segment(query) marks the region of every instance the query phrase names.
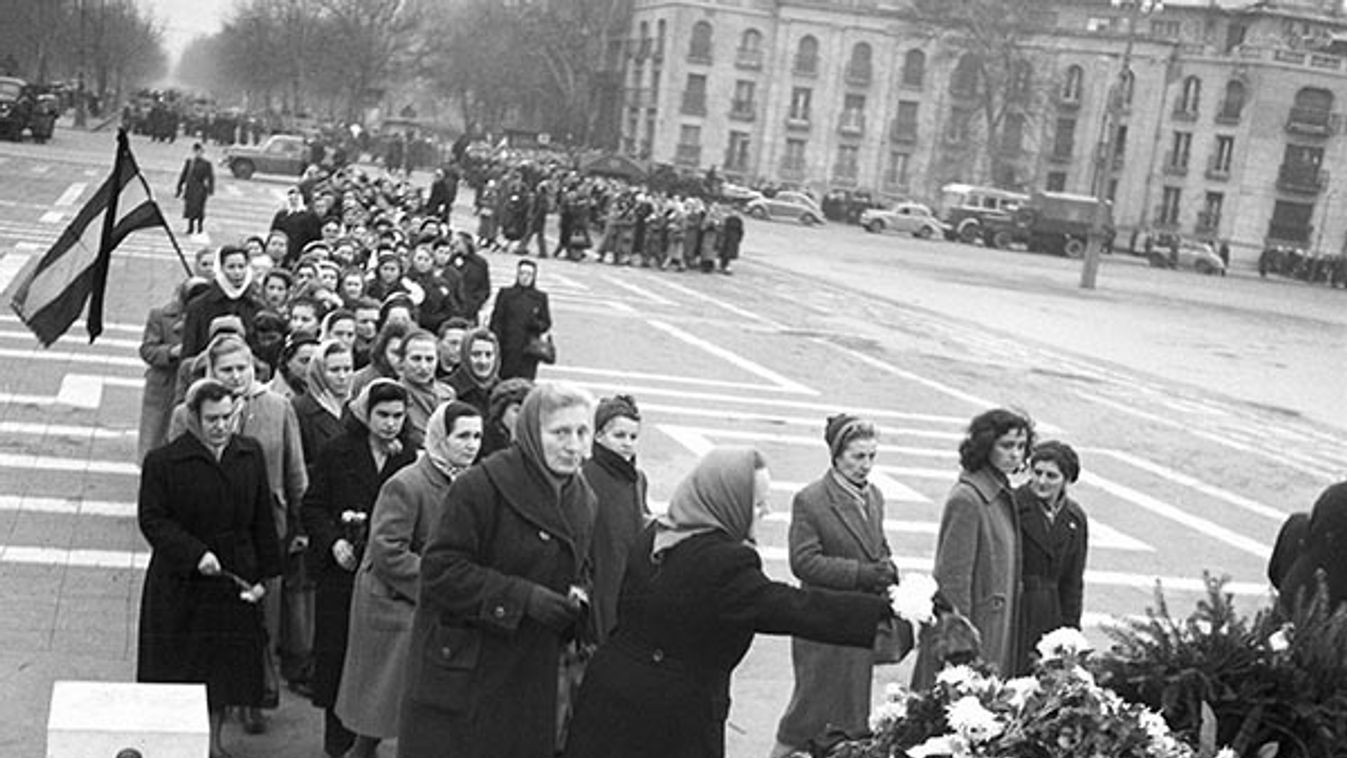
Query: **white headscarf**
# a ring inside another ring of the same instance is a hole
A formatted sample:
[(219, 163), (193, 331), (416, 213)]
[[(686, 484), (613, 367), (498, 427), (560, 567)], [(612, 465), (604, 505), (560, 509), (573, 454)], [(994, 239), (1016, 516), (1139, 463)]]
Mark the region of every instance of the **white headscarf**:
[(242, 254), (246, 261), (248, 257), (245, 249), (229, 246), (222, 246), (215, 253), (214, 281), (223, 291), (228, 299), (237, 300), (248, 292), (253, 283), (254, 273), (251, 265), (245, 266), (245, 274), (243, 282), (237, 287), (231, 284), (223, 270), (223, 254), (227, 249), (231, 254)]

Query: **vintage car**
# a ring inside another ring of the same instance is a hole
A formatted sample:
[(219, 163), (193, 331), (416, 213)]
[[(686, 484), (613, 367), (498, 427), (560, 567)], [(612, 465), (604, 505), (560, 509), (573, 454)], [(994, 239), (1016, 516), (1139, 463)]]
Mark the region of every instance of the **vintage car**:
[(39, 94), (39, 88), (29, 84), (21, 79), (10, 77), (0, 77), (0, 137), (15, 141), (22, 140), (25, 131), (29, 132), (37, 143), (43, 143), (51, 138), (59, 112), (59, 105), (54, 97)]
[(1148, 262), (1152, 267), (1163, 268), (1188, 269), (1204, 275), (1225, 275), (1226, 265), (1210, 243), (1196, 240), (1183, 239), (1178, 242), (1177, 256), (1166, 239), (1166, 244), (1154, 246), (1148, 256)]
[(860, 223), (867, 232), (877, 233), (888, 231), (911, 234), (924, 239), (943, 235), (945, 227), (928, 207), (920, 203), (902, 202), (886, 208), (874, 208), (863, 211), (860, 217)]
[(811, 197), (799, 192), (786, 191), (778, 193), (772, 197), (763, 197), (749, 201), (745, 207), (747, 213), (753, 217), (764, 220), (785, 218), (794, 219), (807, 226), (811, 226), (824, 223), (824, 216), (818, 204)]
[(296, 135), (272, 135), (256, 146), (237, 145), (227, 148), (221, 162), (236, 178), (249, 179), (256, 173), (277, 174), (299, 177), (309, 163), (310, 151), (303, 137)]

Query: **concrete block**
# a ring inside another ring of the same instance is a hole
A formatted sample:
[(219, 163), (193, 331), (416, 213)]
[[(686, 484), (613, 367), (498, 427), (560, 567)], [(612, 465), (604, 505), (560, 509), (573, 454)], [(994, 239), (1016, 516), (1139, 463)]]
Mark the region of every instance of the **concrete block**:
[(48, 725), (47, 758), (114, 758), (124, 749), (133, 748), (146, 758), (207, 758), (209, 751), (209, 724), (205, 686), (201, 684), (150, 684), (115, 682), (56, 681), (53, 687)]

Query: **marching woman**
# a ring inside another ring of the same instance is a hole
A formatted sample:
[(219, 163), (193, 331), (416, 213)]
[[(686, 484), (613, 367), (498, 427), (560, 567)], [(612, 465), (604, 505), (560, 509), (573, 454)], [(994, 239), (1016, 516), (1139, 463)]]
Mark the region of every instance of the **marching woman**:
[(641, 417), (634, 398), (625, 394), (600, 400), (595, 413), (595, 438), (592, 455), (584, 464), (583, 471), (597, 498), (598, 508), (595, 543), (595, 590), (592, 601), (601, 642), (616, 625), (618, 595), (632, 545), (636, 542), (650, 515), (647, 503), (648, 482), (645, 474), (636, 465), (637, 443), (640, 431)]
[(407, 391), (390, 379), (375, 379), (350, 404), (346, 430), (320, 451), (304, 501), (303, 515), (317, 576), (314, 647), (313, 704), (325, 710), (324, 751), (333, 758), (342, 757), (353, 744), (356, 736), (343, 725), (334, 710), (345, 657), (354, 574), (361, 561), (366, 538), (368, 517), (381, 487), (396, 472), (415, 461), (415, 450), (401, 437), (407, 410)]
[[(878, 434), (873, 423), (844, 413), (828, 418), (824, 436), (829, 448), (831, 466), (823, 477), (798, 492), (793, 500), (789, 536), (791, 570), (805, 587), (878, 593), (899, 580), (883, 530), (884, 502), (882, 494), (868, 479), (878, 450)], [(770, 755), (780, 757), (806, 750), (810, 741), (833, 729), (855, 738), (868, 732), (872, 675), (876, 657), (873, 650), (825, 644), (795, 637), (791, 649), (795, 680), (794, 694), (778, 727), (777, 745)], [(905, 641), (910, 649), (910, 631)]]
[(419, 580), (421, 556), (433, 525), (439, 520), (451, 482), (474, 462), (481, 444), (482, 418), (476, 408), (461, 401), (441, 405), (431, 417), (425, 441), (425, 455), (393, 476), (381, 489), (373, 511), (367, 550), (355, 579), (349, 625), (349, 639), (335, 711), (343, 724), (358, 735), (348, 758), (375, 758), (379, 741), (397, 737), (400, 705)]
[(225, 706), (259, 707), (264, 695), (263, 657), (266, 638), (260, 601), (265, 592), (262, 581), (281, 574), (280, 550), (272, 518), (271, 494), (262, 447), (251, 438), (234, 435), (236, 401), (230, 389), (214, 379), (202, 379), (188, 390), (188, 430), (166, 445), (149, 452), (143, 464), (138, 503), (139, 527), (152, 549), (140, 607), (137, 682), (205, 683), (209, 710), (211, 758), (229, 758), (220, 741)]
[(602, 645), (590, 663), (580, 689), (565, 755), (574, 758), (720, 758), (725, 755), (724, 728), (730, 705), (730, 678), (757, 633), (789, 634), (838, 645), (871, 648), (880, 623), (892, 615), (888, 599), (876, 594), (795, 588), (767, 578), (752, 543), (758, 514), (764, 511), (770, 479), (762, 455), (754, 449), (725, 447), (710, 451), (676, 488), (667, 512), (644, 531), (632, 551), (619, 602), (619, 623), (614, 635)]
[(513, 286), (503, 288), (498, 292), (489, 324), (491, 330), (499, 339), (501, 357), (500, 376), (504, 379), (520, 377), (533, 381), (536, 377), (537, 368), (540, 358), (530, 352), (529, 347), (532, 340), (546, 334), (552, 327), (548, 295), (536, 286), (537, 266), (532, 260), (523, 260), (517, 266), (517, 280)]
[(1056, 441), (1045, 441), (1035, 446), (1029, 456), (1030, 480), (1013, 492), (1020, 524), (1022, 596), (1019, 615), (1017, 675), (1028, 673), (1032, 667), (1032, 655), (1038, 641), (1045, 634), (1062, 627), (1080, 628), (1083, 603), (1083, 577), (1088, 551), (1088, 521), (1084, 510), (1067, 494), (1067, 486), (1077, 481), (1080, 471), (1079, 457), (1070, 446)]
[(592, 637), (586, 612), (591, 572), (590, 554), (596, 509), (595, 496), (579, 471), (592, 438), (593, 400), (586, 392), (566, 385), (542, 384), (529, 393), (518, 416), (516, 442), (456, 478), (422, 556), (420, 594), (414, 618), (398, 742), (400, 758), (497, 758), (545, 758), (556, 751), (581, 650)]
[(210, 325), (215, 318), (228, 315), (238, 316), (243, 324), (245, 338), (255, 340), (254, 319), (263, 306), (252, 294), (253, 275), (245, 248), (227, 245), (220, 248), (216, 254), (213, 276), (214, 280), (209, 289), (191, 301), (185, 310), (182, 340), (181, 359), (197, 356), (210, 342)]

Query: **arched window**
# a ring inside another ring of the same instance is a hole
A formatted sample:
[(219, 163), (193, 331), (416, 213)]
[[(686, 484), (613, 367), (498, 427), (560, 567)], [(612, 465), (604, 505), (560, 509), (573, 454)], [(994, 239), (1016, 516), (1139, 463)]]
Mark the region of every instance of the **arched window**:
[(1078, 65), (1073, 65), (1067, 68), (1059, 98), (1064, 102), (1071, 103), (1079, 103), (1081, 99), (1083, 86), (1083, 69)]
[(691, 60), (702, 62), (710, 62), (712, 55), (712, 25), (708, 22), (703, 20), (695, 23), (692, 28), (688, 58)]
[(1300, 133), (1315, 134), (1325, 134), (1331, 132), (1333, 101), (1333, 94), (1325, 89), (1306, 87), (1296, 93), (1287, 128)]
[(1190, 116), (1196, 115), (1200, 107), (1201, 89), (1201, 80), (1195, 76), (1189, 76), (1184, 80), (1180, 98), (1175, 112)]
[(1231, 121), (1239, 121), (1246, 99), (1246, 88), (1243, 82), (1238, 80), (1231, 80), (1226, 84), (1225, 96), (1222, 102), (1219, 114), (1219, 119)]
[(652, 40), (650, 37), (650, 27), (648, 22), (642, 21), (639, 26), (639, 49), (637, 58), (638, 62), (642, 61), (652, 53)]
[(657, 26), (655, 54), (658, 59), (662, 59), (664, 51), (665, 42), (667, 29), (667, 25), (664, 19), (657, 20)]
[(966, 53), (960, 59), (951, 77), (950, 88), (951, 94), (957, 97), (974, 97), (977, 93), (979, 82), (979, 61), (973, 53)]
[(1133, 101), (1135, 86), (1135, 73), (1129, 69), (1123, 72), (1121, 86), (1122, 86), (1121, 95), (1121, 101), (1124, 106), (1130, 106)]
[(1298, 91), (1295, 97), (1295, 107), (1304, 109), (1328, 112), (1332, 110), (1333, 102), (1333, 95), (1329, 90), (1307, 87)]
[(872, 76), (872, 48), (868, 43), (860, 42), (853, 47), (851, 56), (846, 71), (846, 77), (849, 82), (856, 83), (869, 83)]
[(742, 33), (739, 50), (756, 52), (761, 50), (762, 42), (762, 35), (757, 29), (749, 28)]
[(818, 67), (818, 54), (819, 44), (817, 39), (811, 35), (806, 35), (799, 40), (794, 68), (795, 72), (805, 74), (816, 74)]
[(907, 87), (919, 89), (923, 86), (925, 72), (926, 58), (925, 53), (917, 48), (906, 52), (902, 74), (902, 84)]
[(761, 69), (763, 64), (762, 35), (757, 29), (749, 28), (742, 33), (739, 48), (736, 53), (736, 65), (741, 68), (756, 70)]

